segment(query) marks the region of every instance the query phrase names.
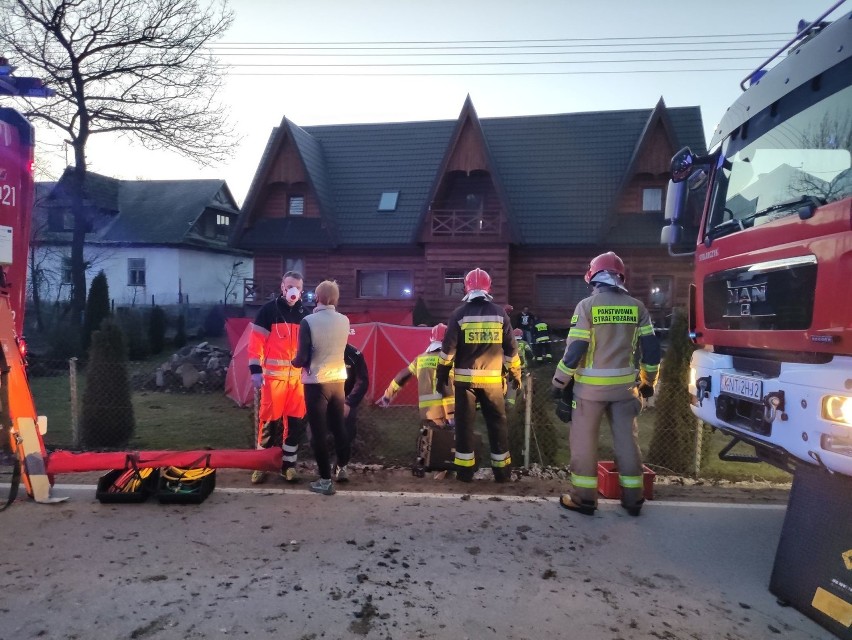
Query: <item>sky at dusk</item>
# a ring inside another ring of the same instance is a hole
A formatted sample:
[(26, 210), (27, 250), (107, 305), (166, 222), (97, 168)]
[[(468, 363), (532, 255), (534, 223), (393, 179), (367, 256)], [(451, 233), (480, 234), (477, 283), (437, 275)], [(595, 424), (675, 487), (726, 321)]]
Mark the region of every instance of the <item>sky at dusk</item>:
[[(123, 179), (225, 178), (239, 205), (243, 202), (271, 130), (286, 117), (299, 126), (330, 124), (456, 119), (468, 94), (480, 118), (626, 109), (652, 109), (661, 96), (669, 107), (701, 106), (707, 140), (726, 107), (741, 93), (740, 81), (794, 35), (799, 19), (814, 20), (835, 3), (830, 0), (718, 0), (699, 4), (666, 0), (615, 0), (592, 2), (581, 0), (529, 0), (521, 3), (502, 0), (231, 0), (235, 24), (212, 51), (230, 68), (218, 99), (228, 107), (240, 142), (229, 162), (205, 168), (168, 151), (147, 151), (135, 142), (94, 135), (88, 146), (89, 170)], [(61, 141), (38, 129), (37, 179), (56, 179), (67, 162)]]

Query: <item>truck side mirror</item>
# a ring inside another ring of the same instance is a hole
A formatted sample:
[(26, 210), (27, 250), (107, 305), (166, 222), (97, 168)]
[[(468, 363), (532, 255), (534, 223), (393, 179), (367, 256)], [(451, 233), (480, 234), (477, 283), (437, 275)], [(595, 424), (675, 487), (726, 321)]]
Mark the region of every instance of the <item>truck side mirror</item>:
[(668, 185), (665, 204), (664, 219), (672, 223), (676, 223), (681, 219), (686, 203), (688, 192), (688, 182), (681, 182), (670, 180)]
[(675, 223), (662, 227), (660, 244), (671, 246), (677, 245), (681, 243), (683, 236), (683, 227), (680, 225)]

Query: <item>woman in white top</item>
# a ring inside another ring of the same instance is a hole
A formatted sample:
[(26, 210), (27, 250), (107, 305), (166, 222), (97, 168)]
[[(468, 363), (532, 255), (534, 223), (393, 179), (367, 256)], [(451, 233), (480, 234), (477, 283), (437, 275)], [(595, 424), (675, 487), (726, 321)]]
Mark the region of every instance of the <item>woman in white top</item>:
[(309, 486), (312, 491), (330, 496), (335, 493), (327, 441), (329, 431), (334, 435), (336, 455), (335, 478), (340, 481), (347, 480), (346, 465), (350, 459), (351, 447), (344, 425), (344, 386), (347, 375), (344, 357), (345, 349), (349, 334), (349, 319), (335, 310), (339, 297), (339, 288), (336, 282), (326, 280), (320, 283), (315, 290), (317, 304), (312, 314), (300, 322), (298, 350), (291, 364), (296, 367), (301, 367), (301, 379), (304, 385), (307, 416), (311, 431), (311, 442), (321, 478)]

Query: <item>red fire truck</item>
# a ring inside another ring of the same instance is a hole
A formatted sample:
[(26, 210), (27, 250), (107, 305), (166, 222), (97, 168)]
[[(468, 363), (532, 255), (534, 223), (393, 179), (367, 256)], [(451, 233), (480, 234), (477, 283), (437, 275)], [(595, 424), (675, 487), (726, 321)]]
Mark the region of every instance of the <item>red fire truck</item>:
[(693, 354), (690, 385), (695, 415), (708, 424), (754, 447), (757, 457), (789, 471), (804, 462), (852, 477), (852, 296), (849, 292), (852, 275), (852, 45), (852, 20), (848, 15), (827, 24), (824, 17), (802, 26), (796, 37), (770, 60), (782, 59), (768, 71), (769, 61), (744, 81), (744, 93), (726, 112), (713, 136), (708, 156), (697, 157), (685, 148), (674, 157), (665, 217), (672, 223), (663, 229), (663, 242), (675, 247), (681, 240), (688, 193), (707, 193), (696, 243), (694, 283), (690, 291), (689, 326), (694, 341), (702, 347)]
[[(842, 0), (813, 22), (801, 22), (796, 36), (743, 82), (744, 93), (726, 112), (714, 134), (708, 155), (698, 156), (683, 148), (673, 159), (662, 240), (674, 255), (694, 255), (695, 269), (689, 299), (689, 331), (698, 348), (692, 355), (689, 385), (694, 414), (706, 424), (733, 437), (719, 456), (726, 460), (765, 461), (792, 472), (793, 481), (769, 590), (844, 640), (852, 639), (852, 289), (852, 14), (824, 22), (841, 4)], [(704, 197), (695, 250), (681, 253), (690, 195)], [(731, 453), (737, 442), (754, 446), (754, 456)]]
[[(28, 493), (49, 502), (50, 484), (44, 466), (45, 450), (42, 438), (46, 428), (46, 419), (37, 415), (26, 377), (25, 364), (26, 348), (22, 333), (25, 305), (27, 255), (29, 250), (31, 217), (34, 193), (33, 169), (34, 147), (34, 129), (17, 110), (0, 107), (0, 457), (14, 466), (12, 487), (6, 505), (14, 499), (17, 486), (18, 472), (24, 470), (21, 475)], [(4, 58), (0, 58), (0, 95), (49, 97), (53, 92), (43, 87), (39, 79), (12, 76), (13, 69)]]

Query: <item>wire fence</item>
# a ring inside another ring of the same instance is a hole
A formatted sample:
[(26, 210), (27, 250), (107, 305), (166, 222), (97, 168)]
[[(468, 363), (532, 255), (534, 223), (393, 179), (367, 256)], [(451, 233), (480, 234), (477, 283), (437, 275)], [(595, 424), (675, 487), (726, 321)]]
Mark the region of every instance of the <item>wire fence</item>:
[[(227, 360), (216, 355), (214, 363), (199, 357), (195, 365), (174, 358), (160, 363), (105, 363), (84, 365), (77, 361), (39, 361), (30, 368), (30, 382), (37, 410), (48, 417), (48, 429), (44, 437), (47, 448), (81, 451), (126, 450), (188, 450), (202, 448), (253, 448), (255, 440), (256, 412), (251, 403), (242, 408), (224, 394)], [(639, 440), (644, 462), (659, 475), (698, 476), (738, 479), (757, 476), (785, 478), (768, 465), (721, 464), (716, 455), (729, 440), (698, 422), (689, 411), (685, 382), (679, 388), (668, 389), (662, 384), (639, 416)], [(533, 362), (524, 373), (525, 394), (507, 409), (510, 448), (514, 467), (569, 468), (568, 425), (557, 418), (550, 382), (557, 358), (549, 361)], [(365, 401), (358, 409), (356, 438), (353, 444), (353, 462), (404, 467), (415, 465), (421, 423), (416, 406), (392, 406), (384, 410)], [(600, 431), (599, 460), (613, 460), (612, 438), (605, 418)], [(484, 438), (478, 460), (489, 460), (487, 433), (480, 411), (475, 428)], [(314, 459), (306, 436), (299, 456), (301, 461)]]

